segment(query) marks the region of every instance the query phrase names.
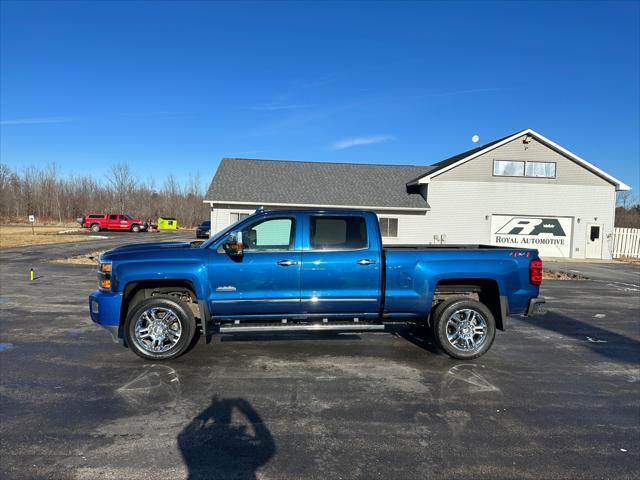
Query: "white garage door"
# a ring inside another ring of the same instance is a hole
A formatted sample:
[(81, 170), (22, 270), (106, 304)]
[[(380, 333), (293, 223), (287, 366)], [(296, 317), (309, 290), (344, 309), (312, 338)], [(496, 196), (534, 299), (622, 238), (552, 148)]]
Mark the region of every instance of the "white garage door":
[(570, 257), (573, 217), (537, 216), (492, 215), (491, 222), (491, 245), (534, 248), (538, 249), (541, 256), (556, 257)]

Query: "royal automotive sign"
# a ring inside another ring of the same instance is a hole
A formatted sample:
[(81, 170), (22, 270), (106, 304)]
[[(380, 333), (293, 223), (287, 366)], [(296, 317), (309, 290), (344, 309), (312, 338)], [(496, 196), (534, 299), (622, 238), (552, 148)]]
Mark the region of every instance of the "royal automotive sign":
[(562, 257), (569, 257), (571, 253), (572, 218), (568, 217), (530, 216), (492, 215), (491, 222), (491, 244), (506, 247), (513, 247), (534, 248), (538, 249), (541, 256)]

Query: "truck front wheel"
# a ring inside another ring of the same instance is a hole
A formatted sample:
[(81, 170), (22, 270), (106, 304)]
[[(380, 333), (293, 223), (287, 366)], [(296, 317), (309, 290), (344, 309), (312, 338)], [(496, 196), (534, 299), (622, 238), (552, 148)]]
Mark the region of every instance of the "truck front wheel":
[(160, 295), (143, 300), (132, 307), (128, 313), (125, 325), (125, 334), (127, 343), (138, 356), (149, 360), (168, 360), (178, 357), (190, 346), (196, 330), (196, 322), (192, 312), (186, 305), (170, 296)]
[(489, 350), (495, 338), (495, 320), (489, 309), (481, 302), (465, 297), (455, 297), (443, 302), (436, 307), (433, 314), (433, 322), (434, 336), (439, 346), (450, 356), (457, 359), (467, 360), (479, 357)]
[(131, 231), (135, 233), (138, 233), (140, 230), (140, 225), (135, 224), (131, 227)]

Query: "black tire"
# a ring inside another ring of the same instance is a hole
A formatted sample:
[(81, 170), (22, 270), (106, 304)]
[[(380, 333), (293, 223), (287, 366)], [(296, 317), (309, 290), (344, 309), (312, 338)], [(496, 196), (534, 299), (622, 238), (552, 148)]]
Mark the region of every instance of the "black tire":
[[(453, 358), (463, 360), (470, 360), (484, 355), (491, 347), (495, 338), (496, 329), (494, 317), (489, 309), (481, 302), (465, 297), (454, 297), (441, 303), (434, 309), (432, 317), (432, 328), (437, 345), (446, 353)], [(481, 327), (484, 322), (484, 335), (477, 334), (473, 335), (474, 329)], [(454, 324), (458, 319), (461, 326), (457, 331), (449, 322), (450, 318)], [(477, 348), (472, 345), (478, 343)], [(471, 336), (470, 340), (464, 339)]]
[[(127, 344), (131, 350), (139, 356), (145, 359), (154, 361), (169, 360), (176, 358), (185, 352), (191, 345), (197, 328), (195, 318), (189, 307), (182, 302), (168, 295), (158, 295), (144, 300), (132, 306), (128, 312), (124, 330)], [(153, 308), (163, 311), (170, 311), (178, 318), (181, 331), (180, 337), (176, 343), (166, 350), (161, 352), (154, 352), (147, 349), (141, 344), (145, 343), (149, 349), (150, 347), (144, 341), (137, 338), (135, 332), (137, 320), (147, 311)]]
[(90, 226), (91, 231), (96, 232), (94, 233), (100, 232), (100, 225), (96, 223), (95, 223)]
[(132, 224), (131, 231), (135, 233), (141, 232), (140, 231), (140, 225), (134, 224), (133, 226)]

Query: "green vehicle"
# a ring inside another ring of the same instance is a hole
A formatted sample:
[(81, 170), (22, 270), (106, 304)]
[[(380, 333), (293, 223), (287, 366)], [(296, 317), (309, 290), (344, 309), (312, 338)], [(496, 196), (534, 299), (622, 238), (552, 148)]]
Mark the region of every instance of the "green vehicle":
[(174, 217), (158, 217), (157, 223), (158, 227), (158, 229), (173, 229), (173, 230), (177, 229), (177, 219)]

